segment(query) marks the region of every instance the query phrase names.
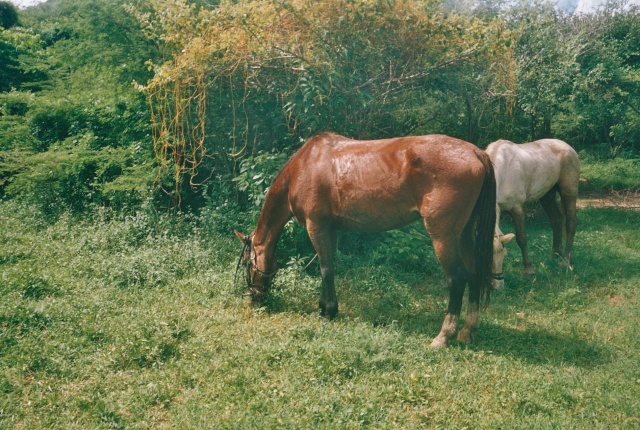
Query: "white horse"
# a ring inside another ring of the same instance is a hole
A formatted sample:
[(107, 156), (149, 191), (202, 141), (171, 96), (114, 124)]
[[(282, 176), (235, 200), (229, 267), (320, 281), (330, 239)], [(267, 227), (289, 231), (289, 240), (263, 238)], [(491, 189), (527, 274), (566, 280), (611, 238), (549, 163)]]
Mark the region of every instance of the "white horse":
[[(534, 274), (526, 248), (527, 240), (524, 225), (524, 215), (523, 204), (539, 200), (549, 218), (553, 231), (553, 252), (558, 255), (562, 255), (561, 265), (571, 267), (573, 243), (577, 224), (576, 205), (580, 172), (580, 163), (576, 151), (565, 142), (555, 139), (542, 139), (531, 143), (519, 144), (504, 140), (491, 143), (486, 150), (494, 164), (497, 186), (497, 203), (499, 210), (510, 212), (516, 231), (516, 241), (521, 249), (523, 260), (523, 274)], [(566, 243), (563, 255), (561, 250), (563, 230), (563, 214), (564, 210), (564, 224), (566, 235)], [(561, 210), (556, 199), (556, 193), (559, 193), (562, 206)]]

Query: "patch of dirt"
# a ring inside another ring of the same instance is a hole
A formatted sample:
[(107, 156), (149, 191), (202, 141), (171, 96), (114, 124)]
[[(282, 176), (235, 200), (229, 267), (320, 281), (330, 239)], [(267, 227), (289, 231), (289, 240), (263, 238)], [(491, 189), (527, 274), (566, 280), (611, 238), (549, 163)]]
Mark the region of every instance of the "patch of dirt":
[(624, 298), (618, 295), (612, 295), (608, 297), (607, 302), (610, 305), (615, 306), (619, 306), (623, 304), (624, 302)]
[(577, 204), (578, 208), (592, 207), (596, 208), (611, 207), (626, 209), (640, 209), (640, 191), (625, 190), (623, 191), (610, 190), (612, 191), (601, 193), (587, 193), (583, 195), (579, 195)]

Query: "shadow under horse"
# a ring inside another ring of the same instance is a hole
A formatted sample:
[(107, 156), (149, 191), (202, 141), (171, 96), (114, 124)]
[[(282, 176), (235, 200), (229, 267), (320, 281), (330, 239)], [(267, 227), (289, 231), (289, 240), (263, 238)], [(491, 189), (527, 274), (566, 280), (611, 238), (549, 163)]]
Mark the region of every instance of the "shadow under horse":
[(284, 166), (269, 189), (255, 229), (250, 235), (235, 232), (244, 245), (240, 263), (244, 265), (249, 296), (252, 303), (261, 303), (277, 271), (276, 246), (286, 223), (293, 217), (306, 229), (318, 256), (322, 281), (320, 309), (322, 315), (331, 319), (339, 313), (334, 281), (334, 256), (338, 230), (377, 232), (391, 230), (421, 219), (432, 241), (436, 256), (444, 271), (449, 289), (449, 301), (441, 331), (430, 345), (441, 348), (456, 334), (465, 288), (469, 284), (469, 304), (464, 326), (456, 338), (466, 343), (471, 342), (479, 326), (479, 307), (481, 299), (488, 298), (492, 271), (494, 232), (496, 217), (496, 186), (492, 163), (486, 153), (470, 143), (443, 135), (433, 135), (364, 141), (353, 140), (331, 133), (324, 133), (311, 138)]

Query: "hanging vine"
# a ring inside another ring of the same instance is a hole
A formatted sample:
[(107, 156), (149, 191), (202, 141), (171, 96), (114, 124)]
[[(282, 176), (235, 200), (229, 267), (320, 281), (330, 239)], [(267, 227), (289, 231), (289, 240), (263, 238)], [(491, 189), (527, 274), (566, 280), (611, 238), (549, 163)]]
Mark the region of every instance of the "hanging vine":
[[(282, 0), (223, 2), (216, 6), (198, 8), (184, 0), (150, 0), (147, 11), (133, 10), (152, 40), (157, 41), (168, 61), (153, 66), (154, 76), (142, 89), (147, 95), (151, 106), (154, 150), (160, 167), (157, 183), (170, 175), (175, 197), (179, 203), (182, 186), (195, 184), (199, 168), (207, 157), (243, 157), (247, 152), (251, 123), (261, 121), (247, 112), (247, 101), (251, 97), (264, 104), (265, 98), (277, 99), (282, 122), (290, 133), (306, 133), (331, 128), (347, 133), (366, 127), (371, 118), (387, 118), (395, 110), (406, 113), (407, 100), (419, 100), (413, 94), (427, 92), (433, 75), (450, 72), (463, 74), (466, 64), (486, 64), (486, 97), (501, 100), (510, 112), (513, 80), (511, 50), (504, 43), (506, 31), (500, 25), (437, 12), (437, 4), (415, 0), (388, 2), (369, 0), (354, 2), (326, 0)], [(206, 133), (212, 118), (228, 118), (224, 126), (229, 146), (212, 144)], [(214, 88), (226, 97), (225, 103), (213, 104), (208, 93)], [(418, 106), (414, 110), (419, 115), (425, 108)]]
[[(249, 93), (250, 80), (256, 69), (249, 66), (261, 57), (260, 51), (268, 50), (270, 35), (286, 29), (278, 18), (278, 12), (270, 2), (249, 2), (244, 5), (227, 4), (211, 9), (199, 9), (185, 0), (154, 0), (149, 3), (150, 10), (144, 11), (130, 8), (142, 24), (151, 39), (159, 41), (166, 57), (172, 58), (161, 65), (153, 65), (154, 76), (146, 85), (138, 87), (147, 94), (151, 111), (153, 147), (159, 166), (157, 184), (170, 172), (174, 187), (173, 194), (179, 204), (181, 189), (187, 180), (192, 187), (204, 158), (216, 156), (216, 151), (206, 145), (206, 124), (208, 113), (208, 88), (228, 82), (232, 99), (231, 111), (234, 126), (231, 131), (233, 143), (229, 156), (236, 157), (242, 154), (247, 145), (249, 120), (245, 113), (243, 150), (236, 150), (236, 101), (233, 97), (234, 80), (241, 74), (244, 85), (244, 98), (238, 103), (243, 104)], [(271, 22), (267, 27), (263, 22)]]

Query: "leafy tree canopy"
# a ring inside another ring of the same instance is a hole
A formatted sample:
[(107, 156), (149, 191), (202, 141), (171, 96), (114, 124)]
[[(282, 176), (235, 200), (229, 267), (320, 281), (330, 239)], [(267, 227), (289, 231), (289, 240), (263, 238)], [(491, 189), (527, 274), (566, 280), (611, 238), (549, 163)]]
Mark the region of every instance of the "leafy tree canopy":
[(11, 2), (5, 1), (0, 1), (0, 26), (4, 29), (8, 29), (18, 24), (19, 20), (18, 10)]

